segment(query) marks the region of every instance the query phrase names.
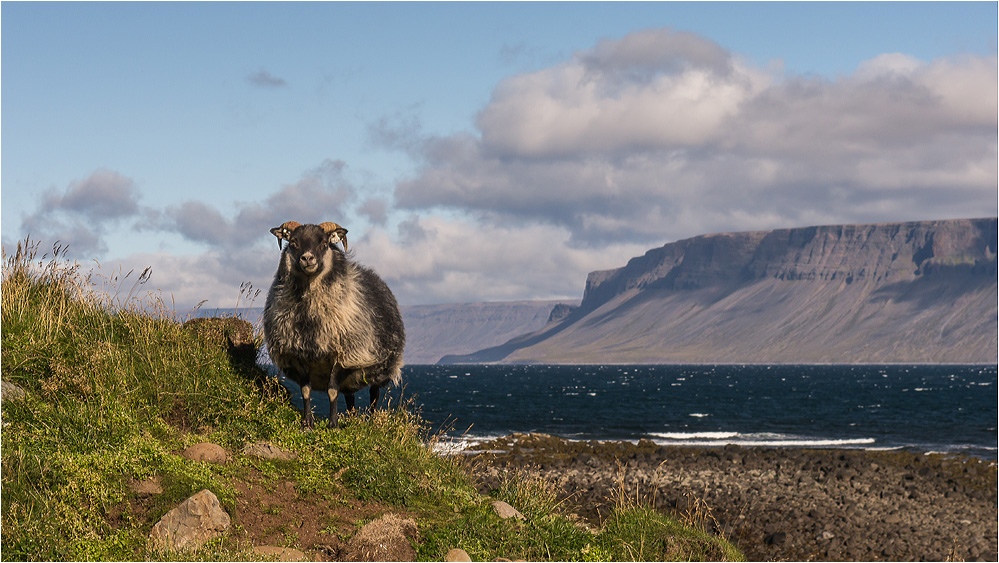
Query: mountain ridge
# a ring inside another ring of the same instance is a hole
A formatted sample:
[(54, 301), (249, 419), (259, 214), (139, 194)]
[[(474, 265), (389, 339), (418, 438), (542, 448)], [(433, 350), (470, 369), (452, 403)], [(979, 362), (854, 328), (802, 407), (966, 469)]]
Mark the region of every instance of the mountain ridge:
[(471, 354), (441, 358), (444, 363), (759, 363), (995, 363), (997, 354), (996, 218), (839, 225), (702, 235), (653, 248), (616, 269), (589, 273), (580, 307), (557, 323)]

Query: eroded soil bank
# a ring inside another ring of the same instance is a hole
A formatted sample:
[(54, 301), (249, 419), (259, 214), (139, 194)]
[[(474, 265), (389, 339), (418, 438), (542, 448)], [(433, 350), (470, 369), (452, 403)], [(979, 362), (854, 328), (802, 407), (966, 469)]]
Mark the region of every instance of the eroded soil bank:
[(567, 501), (579, 514), (597, 526), (609, 512), (618, 491), (652, 502), (663, 510), (692, 515), (713, 532), (729, 538), (752, 560), (888, 560), (897, 561), (941, 560), (997, 561), (997, 463), (980, 459), (898, 451), (828, 450), (785, 448), (716, 448), (660, 447), (651, 442), (573, 442), (541, 434), (515, 434), (475, 446), (474, 460), (482, 491), (496, 487), (503, 472), (527, 469), (560, 483)]

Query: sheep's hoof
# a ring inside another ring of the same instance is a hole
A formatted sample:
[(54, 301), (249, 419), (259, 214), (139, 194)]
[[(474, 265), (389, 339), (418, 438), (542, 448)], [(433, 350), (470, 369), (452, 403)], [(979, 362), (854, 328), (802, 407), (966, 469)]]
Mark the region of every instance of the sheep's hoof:
[(301, 422), (302, 431), (307, 432), (313, 430), (315, 425), (314, 423), (314, 419), (307, 419), (303, 418)]
[(338, 418), (331, 418), (328, 422), (327, 427), (328, 429), (332, 429), (334, 430), (339, 428)]

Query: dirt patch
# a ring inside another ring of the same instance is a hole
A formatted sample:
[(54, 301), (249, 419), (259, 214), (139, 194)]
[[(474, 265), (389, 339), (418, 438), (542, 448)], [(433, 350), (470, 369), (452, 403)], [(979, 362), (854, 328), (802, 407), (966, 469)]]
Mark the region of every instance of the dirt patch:
[(312, 561), (340, 561), (345, 556), (347, 541), (356, 534), (360, 526), (387, 512), (389, 507), (376, 503), (365, 503), (338, 495), (300, 494), (293, 481), (270, 479), (254, 469), (250, 469), (233, 485), (238, 494), (231, 537), (238, 542), (261, 546), (266, 545), (295, 548), (305, 552)]
[[(406, 517), (413, 516), (395, 507), (344, 497), (334, 490), (329, 494), (314, 493), (300, 494), (293, 481), (268, 477), (257, 469), (250, 467), (241, 470), (231, 484), (236, 493), (235, 509), (230, 505), (224, 506), (232, 521), (225, 542), (247, 549), (252, 547), (269, 546), (301, 550), (310, 561), (349, 561), (348, 544), (363, 526), (390, 512)], [(159, 517), (169, 509), (161, 494), (136, 493), (109, 511), (108, 520), (113, 527), (123, 527), (137, 524), (148, 531)]]

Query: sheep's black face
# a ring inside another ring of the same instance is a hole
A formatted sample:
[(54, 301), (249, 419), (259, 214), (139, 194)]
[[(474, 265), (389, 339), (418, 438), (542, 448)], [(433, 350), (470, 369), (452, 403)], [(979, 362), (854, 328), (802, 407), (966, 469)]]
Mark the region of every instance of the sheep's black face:
[(333, 254), (339, 251), (331, 244), (329, 235), (319, 227), (315, 225), (302, 225), (291, 234), (286, 251), (291, 259), (291, 265), (296, 272), (309, 276), (315, 276), (326, 270), (335, 258)]

